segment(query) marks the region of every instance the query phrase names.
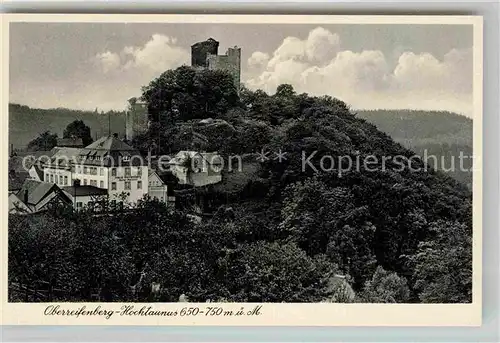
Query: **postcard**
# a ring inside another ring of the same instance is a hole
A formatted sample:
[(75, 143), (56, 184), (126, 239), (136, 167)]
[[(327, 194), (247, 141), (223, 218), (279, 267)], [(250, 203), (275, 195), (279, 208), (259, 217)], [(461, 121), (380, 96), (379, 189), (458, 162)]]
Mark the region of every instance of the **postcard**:
[(2, 189), (2, 325), (136, 325), (316, 326), (481, 326), (482, 155), (482, 16), (162, 15), (4, 14), (2, 18), (2, 147)]

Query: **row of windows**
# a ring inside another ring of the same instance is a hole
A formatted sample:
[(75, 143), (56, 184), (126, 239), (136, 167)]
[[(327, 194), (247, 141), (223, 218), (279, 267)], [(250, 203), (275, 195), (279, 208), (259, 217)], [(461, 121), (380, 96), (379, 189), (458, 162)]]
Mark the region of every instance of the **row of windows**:
[[(100, 176), (104, 176), (104, 169), (106, 168), (97, 167), (79, 166), (75, 166), (77, 167), (73, 171), (77, 173), (89, 175), (98, 175), (98, 171)], [(124, 170), (124, 175), (127, 176), (131, 176), (131, 168), (129, 167), (125, 167)], [(142, 176), (142, 168), (138, 167), (136, 171), (136, 176)], [(117, 176), (117, 168), (111, 168), (111, 175), (113, 176)]]
[[(124, 174), (126, 177), (130, 177), (131, 175), (131, 168), (129, 167), (125, 167), (124, 170)], [(117, 176), (117, 168), (111, 168), (111, 175), (113, 176)], [(142, 168), (138, 167), (136, 171), (137, 171), (136, 176), (142, 176)]]
[(47, 182), (54, 183), (58, 185), (64, 186), (68, 186), (69, 185), (69, 181), (68, 176), (59, 175), (49, 174), (45, 174), (45, 181)]
[[(124, 189), (127, 190), (131, 190), (132, 188), (132, 181), (124, 181)], [(117, 182), (112, 182), (111, 185), (111, 190), (116, 190), (117, 188)], [(142, 181), (138, 180), (137, 183), (136, 189), (142, 189)]]
[[(83, 185), (88, 185), (96, 187), (98, 187), (97, 180), (91, 180), (83, 179)], [(104, 181), (100, 181), (99, 183), (99, 187), (102, 188), (104, 188)]]

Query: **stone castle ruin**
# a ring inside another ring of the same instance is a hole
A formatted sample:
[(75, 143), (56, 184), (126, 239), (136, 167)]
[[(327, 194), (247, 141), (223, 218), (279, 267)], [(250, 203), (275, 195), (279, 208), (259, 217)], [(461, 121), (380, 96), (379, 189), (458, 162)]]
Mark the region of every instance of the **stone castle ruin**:
[[(236, 46), (228, 49), (225, 55), (218, 55), (219, 42), (212, 38), (210, 38), (205, 41), (196, 43), (191, 46), (191, 66), (194, 68), (216, 70), (226, 70), (232, 75), (236, 89), (239, 93), (240, 88), (241, 70), (241, 48)], [(130, 98), (129, 105), (126, 114), (126, 139), (130, 141), (135, 137), (147, 131), (149, 121), (154, 118), (149, 118), (147, 110), (147, 105), (136, 98)]]
[(212, 70), (227, 70), (233, 77), (234, 83), (238, 91), (240, 90), (241, 66), (241, 48), (235, 46), (232, 48), (228, 48), (225, 55), (218, 55), (219, 42), (210, 37), (208, 40), (196, 43), (191, 46), (191, 66), (197, 68), (204, 68)]

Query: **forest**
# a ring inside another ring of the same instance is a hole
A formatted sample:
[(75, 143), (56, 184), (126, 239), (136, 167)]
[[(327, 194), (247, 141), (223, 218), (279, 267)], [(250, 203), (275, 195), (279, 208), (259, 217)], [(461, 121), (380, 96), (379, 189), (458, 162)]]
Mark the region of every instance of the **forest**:
[[(219, 152), (224, 156), (250, 154), (262, 149), (287, 151), (287, 160), (279, 162), (273, 159), (259, 162), (252, 173), (246, 173), (238, 187), (215, 187), (206, 191), (218, 208), (213, 215), (198, 222), (190, 220), (188, 209), (176, 209), (147, 198), (123, 212), (97, 216), (89, 211), (75, 212), (61, 207), (35, 216), (9, 215), (9, 301), (177, 301), (181, 295), (195, 302), (356, 302), (379, 303), (466, 303), (472, 301), (472, 196), (467, 186), (446, 174), (429, 168), (400, 169), (390, 161), (384, 168), (378, 164), (383, 156), (415, 156), (413, 152), (352, 111), (347, 104), (331, 96), (317, 97), (296, 93), (290, 85), (280, 85), (274, 95), (242, 88), (238, 93), (229, 75), (221, 71), (200, 71), (184, 66), (164, 73), (144, 87), (142, 96), (156, 120), (147, 133), (131, 142), (142, 151), (152, 145), (160, 155), (193, 146)], [(316, 151), (320, 155), (379, 157), (375, 168), (344, 171), (340, 176), (337, 170), (317, 171), (301, 168), (301, 156)], [(412, 167), (425, 167), (424, 161), (414, 158)], [(209, 118), (209, 125), (200, 125), (200, 120)]]

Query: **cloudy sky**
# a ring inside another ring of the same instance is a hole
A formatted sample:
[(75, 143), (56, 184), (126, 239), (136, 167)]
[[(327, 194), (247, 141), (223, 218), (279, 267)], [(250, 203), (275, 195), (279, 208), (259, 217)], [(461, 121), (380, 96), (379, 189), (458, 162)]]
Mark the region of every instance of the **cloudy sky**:
[(251, 89), (260, 88), (272, 94), (280, 83), (291, 83), (297, 91), (318, 95), (327, 94), (342, 99), (356, 109), (397, 108), (448, 110), (472, 116), (472, 26), (459, 25), (349, 25), (167, 24), (53, 23), (12, 23), (10, 29), (10, 102), (43, 108), (65, 107), (82, 109), (123, 110), (129, 97), (140, 95), (140, 88), (164, 71), (190, 62), (190, 46), (196, 42), (212, 37), (220, 42), (219, 54), (224, 53), (229, 46), (239, 45), (242, 49), (242, 81)]

